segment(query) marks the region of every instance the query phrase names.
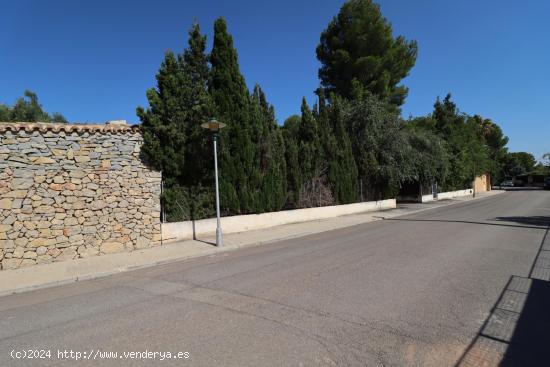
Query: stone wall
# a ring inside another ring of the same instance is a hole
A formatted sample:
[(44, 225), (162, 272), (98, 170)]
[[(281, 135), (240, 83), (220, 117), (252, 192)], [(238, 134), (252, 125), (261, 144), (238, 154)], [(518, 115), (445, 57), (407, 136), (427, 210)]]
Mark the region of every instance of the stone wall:
[(483, 174), (481, 175), (476, 177), (474, 183), (474, 188), (476, 193), (486, 192), (491, 190), (491, 184), (490, 175), (488, 174)]
[(146, 167), (139, 157), (142, 138), (137, 128), (126, 125), (82, 125), (16, 124), (0, 123), (0, 257), (1, 269), (14, 269), (20, 267), (139, 249), (161, 244), (160, 207), (159, 198), (160, 194), (161, 174)]

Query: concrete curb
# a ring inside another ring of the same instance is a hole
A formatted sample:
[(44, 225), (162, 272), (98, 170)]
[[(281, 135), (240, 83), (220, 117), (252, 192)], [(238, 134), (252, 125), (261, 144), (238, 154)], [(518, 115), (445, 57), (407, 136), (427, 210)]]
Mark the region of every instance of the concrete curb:
[[(214, 255), (244, 248), (269, 244), (286, 240), (363, 224), (376, 221), (408, 215), (469, 201), (485, 199), (506, 191), (493, 191), (489, 194), (474, 198), (468, 197), (457, 199), (440, 201), (441, 205), (431, 205), (425, 208), (416, 209), (405, 212), (395, 212), (401, 209), (369, 212), (365, 213), (273, 227), (272, 233), (285, 228), (296, 233), (281, 235), (265, 240), (255, 238), (256, 231), (236, 233), (228, 236), (233, 241), (239, 242), (219, 248), (197, 241), (192, 240), (176, 242), (162, 246), (126, 253), (98, 256), (70, 261), (39, 265), (27, 268), (0, 271), (0, 297), (12, 294), (69, 284), (75, 282), (95, 279), (130, 271), (187, 260), (200, 257)], [(247, 235), (250, 239), (238, 239)], [(296, 227), (313, 227), (302, 229)], [(386, 212), (386, 216), (379, 215)], [(355, 219), (348, 221), (343, 219)]]

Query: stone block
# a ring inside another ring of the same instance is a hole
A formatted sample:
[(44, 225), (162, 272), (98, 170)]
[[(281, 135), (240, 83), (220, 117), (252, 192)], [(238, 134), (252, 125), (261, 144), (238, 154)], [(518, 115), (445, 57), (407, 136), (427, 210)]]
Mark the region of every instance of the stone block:
[(35, 248), (43, 246), (46, 247), (52, 246), (56, 244), (56, 239), (34, 238), (28, 245), (29, 247), (33, 247)]
[(36, 253), (38, 256), (43, 255), (47, 253), (47, 247), (43, 246), (41, 246), (36, 249)]
[(61, 250), (57, 248), (52, 248), (47, 251), (47, 254), (52, 257), (55, 258), (61, 253)]
[(5, 199), (0, 199), (0, 209), (11, 209), (12, 207), (12, 203), (14, 201), (10, 198), (3, 198)]
[(37, 257), (37, 253), (34, 251), (27, 251), (23, 254), (23, 258), (26, 259), (35, 259)]
[(46, 164), (50, 164), (55, 163), (55, 160), (48, 157), (40, 157), (33, 162), (35, 164), (41, 165)]
[(147, 238), (143, 237), (138, 237), (135, 244), (135, 248), (138, 249), (143, 249), (149, 247), (149, 241)]
[(124, 251), (124, 244), (119, 242), (104, 242), (100, 247), (100, 251), (105, 254), (116, 253)]
[(5, 218), (2, 222), (2, 224), (7, 225), (11, 225), (16, 221), (16, 217), (13, 215), (9, 215), (9, 216)]
[(25, 198), (27, 194), (27, 191), (25, 190), (13, 190), (2, 195), (2, 197), (7, 198)]
[(72, 246), (70, 247), (64, 248), (58, 256), (57, 255), (56, 261), (62, 261), (71, 260), (77, 257), (77, 250), (76, 252), (77, 247), (76, 246)]
[(79, 163), (83, 163), (91, 161), (89, 156), (74, 156), (74, 158), (75, 162)]
[(4, 270), (15, 269), (19, 268), (20, 265), (22, 261), (22, 259), (17, 259), (15, 258), (7, 259), (6, 258), (2, 260), (2, 269)]
[(29, 188), (34, 184), (34, 180), (31, 178), (15, 178), (11, 180), (10, 187), (13, 190), (25, 190)]
[(15, 238), (14, 242), (16, 246), (26, 247), (29, 241), (29, 239), (25, 237), (20, 237), (16, 239)]
[(22, 258), (25, 252), (25, 249), (22, 247), (16, 247), (14, 251), (13, 252), (13, 258)]
[(34, 207), (34, 212), (40, 214), (48, 214), (55, 213), (55, 209), (53, 206), (45, 205), (41, 205), (35, 208)]
[(63, 184), (59, 183), (51, 183), (49, 186), (50, 190), (58, 191), (62, 191), (66, 188), (65, 187)]

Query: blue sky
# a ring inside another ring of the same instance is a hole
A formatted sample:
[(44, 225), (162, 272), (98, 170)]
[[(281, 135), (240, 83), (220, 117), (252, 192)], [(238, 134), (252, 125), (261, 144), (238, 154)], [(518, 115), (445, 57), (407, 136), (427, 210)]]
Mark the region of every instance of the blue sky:
[[(321, 32), (339, 9), (343, 1), (316, 0), (292, 1), (211, 0), (193, 1), (130, 1), (96, 0), (80, 1), (0, 0), (0, 102), (11, 104), (28, 88), (36, 92), (46, 111), (63, 113), (70, 121), (101, 122), (111, 119), (124, 119), (137, 124), (136, 105), (146, 106), (145, 90), (154, 85), (154, 76), (167, 49), (179, 52), (186, 46), (188, 30), (194, 18), (198, 20), (211, 45), (213, 20), (219, 16), (225, 16), (239, 54), (241, 69), (250, 87), (259, 82), (275, 108), (279, 122), (298, 112), (302, 95), (314, 102), (313, 91), (318, 85), (315, 49)], [(404, 82), (411, 90), (402, 111), (405, 118), (431, 112), (435, 98), (450, 92), (462, 112), (482, 115), (499, 123), (510, 139), (510, 151), (530, 151), (538, 158), (550, 150), (550, 76), (550, 2), (543, 0), (512, 1), (508, 0), (460, 1), (424, 0), (380, 0), (382, 11), (392, 24), (396, 33), (419, 42), (419, 55), (416, 65)]]

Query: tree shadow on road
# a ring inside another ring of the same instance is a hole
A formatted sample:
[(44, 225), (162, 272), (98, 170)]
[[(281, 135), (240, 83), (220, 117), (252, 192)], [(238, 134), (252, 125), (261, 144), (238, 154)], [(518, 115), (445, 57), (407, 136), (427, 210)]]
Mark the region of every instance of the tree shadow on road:
[(498, 221), (511, 222), (527, 225), (546, 227), (550, 226), (550, 216), (512, 216), (510, 217), (496, 217), (494, 220)]
[[(546, 217), (498, 217), (484, 221), (478, 221), (456, 220), (451, 219), (447, 220), (443, 219), (419, 219), (397, 218), (383, 218), (384, 220), (395, 221), (422, 222), (458, 223), (480, 225), (509, 227), (524, 228), (539, 229), (545, 229), (550, 223), (550, 218)], [(490, 221), (514, 222), (522, 224), (515, 224), (495, 223)], [(546, 218), (546, 220), (540, 219), (542, 218)]]
[(472, 342), (455, 365), (460, 366), (545, 366), (550, 365), (550, 298), (550, 240), (547, 228), (540, 247), (528, 277), (511, 276), (508, 282), (483, 325)]

